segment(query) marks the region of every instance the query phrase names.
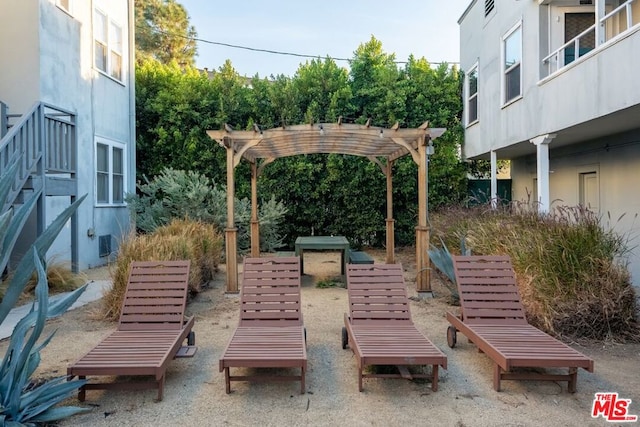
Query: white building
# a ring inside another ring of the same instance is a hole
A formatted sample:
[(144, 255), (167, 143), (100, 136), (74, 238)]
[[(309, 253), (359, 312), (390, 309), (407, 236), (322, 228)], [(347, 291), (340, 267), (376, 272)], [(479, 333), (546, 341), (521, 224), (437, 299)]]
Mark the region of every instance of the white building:
[(11, 157), (17, 153), (23, 153), (24, 169), (13, 196), (16, 204), (29, 197), (42, 197), (21, 239), (23, 252), (30, 245), (37, 234), (77, 197), (87, 194), (74, 219), (69, 222), (47, 255), (58, 261), (70, 261), (77, 270), (104, 264), (130, 226), (129, 212), (124, 202), (124, 194), (135, 191), (135, 147), (134, 4), (133, 0), (3, 0), (0, 21), (0, 169), (4, 168)]
[(538, 201), (540, 210), (548, 210), (556, 204), (574, 206), (580, 204), (600, 213), (603, 223), (630, 237), (630, 247), (638, 246), (629, 259), (634, 284), (640, 284), (640, 219), (635, 218), (640, 210), (640, 29), (640, 0), (473, 0), (460, 19), (461, 69), (465, 74), (464, 91), (465, 157), (472, 159), (491, 159), (495, 169), (496, 159), (511, 159), (514, 200)]

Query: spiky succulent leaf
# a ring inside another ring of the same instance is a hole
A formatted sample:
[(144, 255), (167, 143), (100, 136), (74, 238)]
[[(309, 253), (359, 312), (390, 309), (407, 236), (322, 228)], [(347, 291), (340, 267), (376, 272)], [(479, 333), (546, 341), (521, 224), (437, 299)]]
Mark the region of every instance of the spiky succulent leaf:
[(86, 380), (77, 380), (67, 381), (67, 377), (63, 376), (51, 379), (28, 392), (23, 394), (22, 399), (19, 416), (20, 419), (28, 419), (32, 421), (37, 421), (33, 417), (41, 417), (55, 405), (72, 396), (77, 389), (86, 383)]
[[(0, 322), (4, 320), (11, 309), (18, 300), (20, 294), (28, 282), (32, 274), (33, 270), (32, 259), (25, 254), (19, 263), (2, 302), (0, 304)], [(85, 194), (68, 207), (56, 218), (36, 241), (33, 246), (37, 251), (39, 258), (44, 259), (46, 252), (68, 220), (86, 197)]]
[(3, 249), (2, 255), (0, 255), (0, 268), (4, 269), (7, 265), (14, 246), (32, 211), (35, 206), (38, 199), (37, 194), (32, 197), (19, 208), (15, 212), (11, 220), (3, 237), (2, 245), (6, 250)]
[(8, 195), (15, 180), (19, 165), (22, 157), (20, 156), (13, 159), (10, 163), (5, 172), (0, 177), (0, 209), (4, 209), (7, 199)]
[(431, 249), (428, 250), (429, 257), (434, 266), (444, 274), (451, 282), (454, 286), (444, 283), (451, 293), (454, 298), (458, 298), (458, 293), (456, 285), (455, 273), (454, 269), (452, 256), (445, 243), (441, 238), (442, 249), (431, 245)]

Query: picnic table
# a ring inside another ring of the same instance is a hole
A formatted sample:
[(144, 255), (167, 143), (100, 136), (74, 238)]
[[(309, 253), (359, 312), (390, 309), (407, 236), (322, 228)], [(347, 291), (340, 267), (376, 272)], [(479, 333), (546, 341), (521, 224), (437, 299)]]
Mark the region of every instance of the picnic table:
[(301, 269), (302, 274), (304, 274), (304, 263), (303, 256), (305, 250), (314, 250), (318, 251), (322, 250), (335, 251), (341, 251), (341, 274), (344, 275), (346, 270), (346, 264), (348, 259), (349, 243), (346, 237), (342, 236), (299, 236), (295, 242), (295, 255), (300, 257)]

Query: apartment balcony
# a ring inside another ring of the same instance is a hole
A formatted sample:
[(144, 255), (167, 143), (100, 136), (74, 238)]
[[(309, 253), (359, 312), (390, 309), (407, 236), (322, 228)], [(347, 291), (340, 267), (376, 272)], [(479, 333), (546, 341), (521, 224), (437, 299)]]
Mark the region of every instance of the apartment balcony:
[[(558, 2), (551, 0), (539, 0), (540, 5), (549, 5), (548, 16), (541, 20), (541, 33), (548, 37), (549, 44), (552, 48), (551, 52), (542, 59), (541, 74), (543, 79), (563, 71), (567, 66), (574, 65), (600, 52), (610, 46), (640, 30), (640, 0), (579, 0), (579, 4), (567, 6), (567, 2)], [(556, 23), (562, 23), (560, 32), (556, 27)]]

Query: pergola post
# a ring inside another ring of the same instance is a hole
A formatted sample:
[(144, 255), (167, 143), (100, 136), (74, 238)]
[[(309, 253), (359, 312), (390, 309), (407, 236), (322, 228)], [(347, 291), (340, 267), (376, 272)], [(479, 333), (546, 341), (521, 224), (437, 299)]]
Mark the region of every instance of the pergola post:
[(393, 217), (393, 194), (392, 173), (393, 161), (388, 160), (386, 164), (386, 173), (387, 195), (387, 208), (386, 231), (386, 263), (391, 264), (395, 263), (394, 255), (395, 251), (394, 226), (395, 221)]
[(421, 137), (417, 144), (418, 158), (418, 224), (416, 227), (416, 267), (417, 271), (416, 282), (417, 293), (432, 293), (430, 279), (430, 261), (428, 252), (430, 236), (430, 227), (428, 223), (427, 188), (427, 154), (426, 150), (429, 137)]
[(259, 257), (260, 255), (259, 223), (258, 216), (257, 187), (258, 172), (257, 163), (253, 162), (251, 165), (251, 221), (250, 225), (251, 233), (251, 257)]
[(234, 200), (235, 194), (234, 167), (234, 145), (228, 136), (225, 140), (225, 145), (227, 153), (227, 227), (225, 231), (227, 280), (226, 289), (226, 293), (238, 293), (238, 279), (237, 256), (237, 229), (235, 226)]
[(271, 129), (261, 129), (255, 125), (253, 131), (235, 131), (227, 123), (222, 130), (208, 130), (207, 134), (227, 149), (227, 173), (228, 221), (226, 231), (227, 293), (238, 293), (237, 240), (237, 230), (234, 223), (234, 168), (244, 158), (252, 164), (251, 193), (252, 206), (251, 225), (251, 256), (259, 256), (259, 225), (257, 211), (257, 180), (264, 166), (279, 158), (304, 154), (327, 154), (331, 153), (366, 157), (380, 167), (387, 179), (386, 263), (395, 263), (395, 248), (392, 194), (392, 168), (394, 161), (408, 153), (418, 167), (418, 193), (419, 215), (416, 230), (416, 265), (417, 271), (416, 284), (418, 293), (431, 293), (430, 262), (428, 253), (430, 232), (428, 220), (427, 178), (428, 172), (428, 143), (444, 133), (445, 128), (430, 128), (427, 121), (417, 128), (400, 128), (398, 123), (388, 129), (371, 126), (370, 120), (364, 125), (343, 123), (339, 118), (337, 123), (304, 124)]

